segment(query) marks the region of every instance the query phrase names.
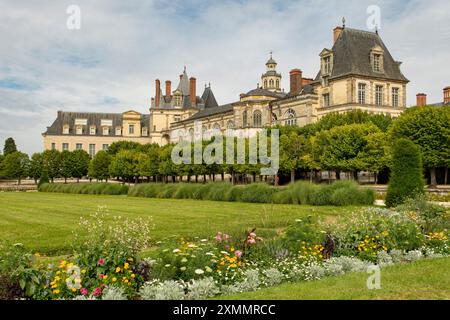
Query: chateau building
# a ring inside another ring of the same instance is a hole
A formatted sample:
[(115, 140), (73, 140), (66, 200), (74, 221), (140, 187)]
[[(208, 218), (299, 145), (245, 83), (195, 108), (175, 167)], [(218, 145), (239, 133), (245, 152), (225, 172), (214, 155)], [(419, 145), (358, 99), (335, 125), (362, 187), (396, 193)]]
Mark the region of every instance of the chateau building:
[(43, 135), (45, 149), (71, 150), (83, 149), (93, 155), (99, 150), (108, 148), (111, 143), (123, 140), (134, 141), (142, 143), (157, 143), (162, 145), (184, 139), (186, 131), (193, 137), (195, 126), (201, 123), (203, 132), (213, 129), (225, 132), (229, 129), (239, 129), (243, 132), (276, 125), (292, 125), (303, 126), (316, 121), (327, 114), (335, 112), (342, 113), (353, 110), (361, 110), (376, 114), (385, 114), (397, 118), (406, 108), (406, 89), (408, 81), (400, 70), (401, 62), (394, 60), (378, 33), (347, 28), (343, 25), (334, 29), (331, 49), (324, 48), (319, 55), (319, 71), (315, 78), (305, 78), (300, 68), (291, 70), (289, 76), (290, 89), (286, 93), (281, 86), (282, 75), (277, 71), (277, 63), (271, 54), (266, 64), (266, 70), (261, 77), (261, 85), (241, 95), (233, 102), (221, 106), (217, 103), (210, 85), (205, 87), (201, 96), (197, 95), (196, 79), (188, 76), (185, 68), (179, 79), (178, 86), (172, 91), (171, 81), (165, 81), (164, 94), (159, 80), (155, 80), (155, 95), (151, 100), (149, 114), (141, 114), (132, 110), (121, 114), (99, 113), (79, 113), (58, 111), (58, 117)]

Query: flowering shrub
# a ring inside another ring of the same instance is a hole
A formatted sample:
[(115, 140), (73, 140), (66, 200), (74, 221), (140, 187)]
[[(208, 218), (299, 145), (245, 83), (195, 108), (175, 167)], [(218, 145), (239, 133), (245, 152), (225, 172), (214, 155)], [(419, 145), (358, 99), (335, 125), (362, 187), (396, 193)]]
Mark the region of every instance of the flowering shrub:
[(153, 280), (155, 281), (145, 283), (140, 290), (140, 295), (142, 299), (147, 300), (181, 300), (185, 298), (185, 293), (184, 286), (177, 281), (169, 280), (161, 282), (157, 280)]
[(220, 289), (216, 284), (213, 278), (209, 277), (201, 279), (190, 281), (187, 287), (189, 294), (189, 298), (195, 300), (207, 298), (215, 296), (220, 293)]

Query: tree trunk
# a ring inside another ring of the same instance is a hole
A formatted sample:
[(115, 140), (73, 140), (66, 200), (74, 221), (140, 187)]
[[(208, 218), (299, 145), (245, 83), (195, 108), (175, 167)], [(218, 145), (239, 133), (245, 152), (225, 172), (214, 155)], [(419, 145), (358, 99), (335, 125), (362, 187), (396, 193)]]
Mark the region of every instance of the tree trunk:
[(446, 185), (448, 180), (448, 174), (449, 168), (446, 168), (445, 171), (445, 179), (444, 177), (445, 180), (444, 185)]
[(21, 183), (21, 179), (19, 177), (18, 179), (18, 185), (22, 184)]
[(358, 172), (356, 169), (353, 173), (354, 180), (357, 182), (358, 182)]
[(203, 183), (206, 183), (206, 174), (204, 174), (203, 177)]
[(224, 179), (224, 174), (222, 171), (221, 176), (221, 180), (223, 183)]
[(235, 181), (235, 177), (234, 172), (231, 172), (231, 181), (234, 186)]
[(340, 173), (342, 172), (340, 170), (336, 170), (335, 172), (336, 176), (336, 180), (341, 180)]
[(295, 183), (295, 169), (291, 169), (291, 183)]
[(374, 175), (374, 182), (376, 186), (378, 182), (378, 172), (375, 172)]
[(430, 186), (433, 187), (437, 186), (436, 175), (436, 168), (431, 168), (430, 171)]
[(195, 175), (195, 182), (198, 183), (198, 175)]
[(279, 180), (279, 176), (277, 175), (275, 175), (275, 179), (274, 183), (275, 181), (275, 186), (278, 186)]

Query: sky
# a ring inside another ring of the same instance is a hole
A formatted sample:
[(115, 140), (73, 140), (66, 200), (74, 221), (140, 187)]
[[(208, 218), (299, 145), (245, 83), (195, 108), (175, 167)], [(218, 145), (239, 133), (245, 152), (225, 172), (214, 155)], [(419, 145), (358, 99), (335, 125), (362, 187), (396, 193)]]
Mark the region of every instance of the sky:
[[(345, 18), (347, 27), (368, 30), (368, 8), (374, 5), (380, 8), (379, 33), (395, 59), (402, 62), (402, 72), (411, 81), (408, 87), (408, 105), (415, 104), (415, 95), (420, 92), (428, 93), (428, 102), (439, 102), (443, 100), (443, 88), (450, 85), (450, 26), (448, 22), (449, 0), (370, 0), (300, 0), (296, 1), (266, 0), (129, 0), (58, 0), (0, 0), (0, 146), (7, 137), (14, 138), (20, 150), (29, 154), (42, 151), (43, 143), (42, 134), (55, 119), (58, 110), (93, 112), (122, 112), (132, 109), (146, 114), (155, 89), (154, 80), (172, 80), (172, 87), (177, 86), (179, 76), (185, 65), (189, 76), (197, 77), (197, 94), (201, 95), (205, 84), (209, 82), (220, 105), (238, 100), (239, 94), (256, 88), (271, 50), (283, 76), (282, 87), (289, 91), (289, 70), (300, 67), (305, 77), (314, 77), (319, 69), (319, 54), (323, 48), (332, 48), (332, 29)], [(72, 16), (66, 12), (69, 5), (77, 5), (80, 10), (80, 29), (68, 29), (67, 20)]]

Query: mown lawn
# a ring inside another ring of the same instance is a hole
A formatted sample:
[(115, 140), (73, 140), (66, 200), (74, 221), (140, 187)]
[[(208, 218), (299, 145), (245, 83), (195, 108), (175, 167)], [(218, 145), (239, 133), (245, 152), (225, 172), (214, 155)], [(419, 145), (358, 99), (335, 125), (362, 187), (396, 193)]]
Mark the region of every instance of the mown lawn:
[(163, 239), (171, 236), (206, 237), (213, 235), (218, 231), (233, 233), (242, 232), (250, 228), (257, 227), (259, 235), (269, 237), (278, 233), (296, 219), (309, 215), (328, 215), (332, 216), (351, 212), (354, 208), (300, 206), (296, 205), (278, 205), (187, 200), (157, 199), (137, 198), (122, 196), (81, 195), (71, 194), (44, 193), (30, 192), (26, 193), (18, 192), (16, 193), (0, 193), (0, 240), (8, 240), (14, 242), (20, 242), (32, 249), (46, 254), (64, 253), (70, 246), (72, 232), (78, 228), (79, 217), (94, 213), (98, 206), (107, 206), (111, 215), (117, 215), (133, 217), (152, 217), (155, 228), (153, 232), (155, 241)]
[(361, 299), (402, 300), (450, 299), (450, 258), (423, 260), (411, 264), (395, 265), (381, 270), (381, 290), (367, 290), (366, 282), (369, 274), (359, 273), (353, 273), (338, 277), (327, 278), (317, 281), (286, 284), (253, 292), (221, 297), (221, 299), (238, 300), (250, 299), (255, 300), (351, 300)]

